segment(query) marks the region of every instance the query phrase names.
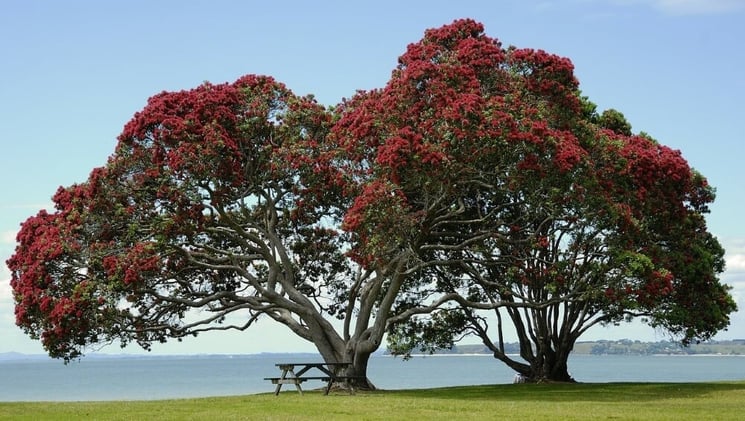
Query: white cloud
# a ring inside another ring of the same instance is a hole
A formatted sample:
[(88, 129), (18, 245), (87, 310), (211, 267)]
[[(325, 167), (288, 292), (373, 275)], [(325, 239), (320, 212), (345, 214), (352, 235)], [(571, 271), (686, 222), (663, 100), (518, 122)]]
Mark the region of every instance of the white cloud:
[[(730, 325), (727, 330), (722, 332), (717, 335), (716, 339), (740, 339), (745, 338), (745, 249), (735, 247), (731, 249), (727, 247), (727, 243), (732, 244), (731, 242), (725, 242), (725, 247), (728, 251), (726, 257), (727, 265), (726, 269), (721, 278), (722, 282), (732, 287), (730, 292), (738, 307), (738, 311), (730, 315)], [(735, 243), (742, 243), (742, 241), (735, 241)]]
[(719, 240), (726, 252), (725, 256), (726, 266), (726, 274), (745, 273), (745, 238), (719, 238)]
[(0, 232), (0, 244), (13, 244), (16, 242), (16, 238), (18, 231), (16, 230), (6, 230), (8, 231), (4, 231)]
[(669, 14), (685, 15), (708, 14), (714, 14), (731, 12), (745, 9), (745, 0), (654, 0), (653, 2), (655, 7)]
[(730, 292), (735, 300), (738, 304), (740, 316), (745, 319), (745, 251), (743, 238), (734, 240), (723, 241), (723, 245), (727, 251), (725, 257), (726, 263), (726, 267), (721, 277), (722, 282), (732, 287)]
[(671, 15), (694, 15), (721, 14), (745, 10), (745, 0), (573, 0), (580, 5), (609, 3), (609, 4), (622, 7), (639, 5), (652, 7), (663, 13)]
[(4, 326), (13, 323), (14, 319), (14, 303), (12, 289), (10, 285), (10, 274), (6, 266), (3, 263), (0, 267), (0, 326)]
[(726, 258), (726, 271), (738, 272), (745, 271), (745, 254), (741, 253), (741, 254), (728, 255)]
[(11, 291), (10, 282), (10, 271), (7, 266), (3, 261), (0, 265), (0, 301), (6, 297), (12, 297)]

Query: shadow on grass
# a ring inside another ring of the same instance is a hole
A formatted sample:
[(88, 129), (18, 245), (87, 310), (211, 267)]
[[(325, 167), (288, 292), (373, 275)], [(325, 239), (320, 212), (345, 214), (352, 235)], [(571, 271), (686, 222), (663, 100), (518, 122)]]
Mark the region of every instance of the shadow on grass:
[(718, 392), (741, 391), (745, 397), (745, 381), (738, 382), (696, 383), (588, 383), (566, 384), (528, 384), (492, 385), (438, 388), (433, 389), (390, 391), (384, 392), (404, 396), (423, 398), (475, 400), (535, 401), (537, 400), (553, 402), (571, 401), (608, 402), (651, 401), (674, 398), (689, 398), (700, 397)]

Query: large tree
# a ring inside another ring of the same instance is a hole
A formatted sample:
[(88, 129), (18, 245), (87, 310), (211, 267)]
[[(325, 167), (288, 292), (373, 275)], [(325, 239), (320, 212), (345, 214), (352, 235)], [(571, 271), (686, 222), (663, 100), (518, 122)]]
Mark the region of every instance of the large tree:
[[(717, 276), (723, 269), (723, 249), (707, 230), (703, 216), (714, 196), (704, 177), (691, 169), (679, 153), (645, 136), (633, 136), (622, 114), (612, 110), (597, 116), (593, 104), (581, 96), (570, 60), (533, 49), (502, 48), (499, 42), (485, 35), (481, 24), (468, 20), (427, 31), (423, 40), (409, 46), (384, 90), (361, 93), (347, 103), (334, 130), (365, 187), (347, 216), (346, 227), (356, 235), (370, 259), (386, 259), (391, 251), (410, 250), (421, 269), (405, 293), (400, 294), (395, 308), (416, 315), (427, 304), (427, 312), (389, 326), (389, 341), (394, 352), (406, 354), (414, 349), (447, 346), (467, 333), (477, 334), (493, 352), (494, 356), (531, 380), (570, 381), (566, 360), (576, 340), (591, 327), (639, 317), (678, 336), (684, 343), (709, 337), (727, 326), (735, 302)], [(518, 359), (504, 352), (504, 325), (512, 325), (522, 348)]]
[[(59, 189), (54, 198), (55, 212), (43, 211), (24, 222), (15, 254), (8, 260), (16, 302), (17, 324), (31, 336), (40, 339), (51, 356), (68, 360), (79, 357), (90, 347), (118, 340), (123, 346), (134, 341), (148, 350), (153, 343), (214, 330), (245, 330), (260, 317), (269, 317), (315, 345), (326, 362), (353, 362), (346, 375), (365, 377), (369, 355), (380, 347), (394, 301), (404, 278), (400, 256), (361, 267), (347, 256), (348, 238), (339, 227), (354, 188), (334, 165), (326, 140), (334, 115), (314, 102), (311, 97), (298, 97), (270, 77), (246, 76), (231, 84), (205, 84), (189, 91), (164, 92), (151, 98), (124, 128), (115, 151), (104, 167), (95, 169), (85, 183)], [(365, 379), (357, 387), (373, 387)]]

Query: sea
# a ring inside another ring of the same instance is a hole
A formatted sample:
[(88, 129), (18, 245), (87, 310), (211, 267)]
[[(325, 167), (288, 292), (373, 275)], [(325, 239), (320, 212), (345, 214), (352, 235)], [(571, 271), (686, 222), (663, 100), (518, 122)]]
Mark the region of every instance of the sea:
[[(275, 387), (263, 377), (277, 377), (280, 373), (275, 364), (286, 362), (318, 362), (320, 357), (310, 354), (257, 354), (247, 355), (132, 356), (126, 355), (84, 357), (65, 366), (61, 361), (44, 358), (16, 358), (0, 360), (0, 401), (74, 401), (145, 400), (242, 395), (272, 392)], [(570, 372), (576, 380), (585, 383), (628, 382), (701, 382), (745, 380), (745, 356), (707, 355), (674, 356), (596, 355), (572, 355), (569, 361)], [(377, 388), (391, 390), (487, 384), (510, 384), (515, 380), (515, 372), (489, 355), (438, 355), (416, 356), (407, 361), (387, 355), (374, 355), (369, 362), (368, 376)], [(310, 390), (313, 381), (309, 381), (304, 387)]]

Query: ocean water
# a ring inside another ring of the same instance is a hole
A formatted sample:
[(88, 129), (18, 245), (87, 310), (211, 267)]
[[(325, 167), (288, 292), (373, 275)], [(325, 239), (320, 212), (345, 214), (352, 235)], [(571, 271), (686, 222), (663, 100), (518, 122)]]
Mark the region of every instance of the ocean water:
[[(311, 355), (260, 355), (164, 356), (87, 358), (67, 365), (55, 360), (41, 359), (9, 360), (0, 361), (0, 401), (140, 400), (255, 394), (273, 391), (274, 386), (262, 378), (279, 376), (279, 371), (273, 364), (280, 362), (320, 361), (319, 357)], [(616, 356), (574, 355), (569, 360), (570, 370), (575, 379), (582, 382), (679, 382), (745, 380), (745, 356)], [(391, 356), (372, 356), (368, 369), (368, 377), (380, 389), (424, 388), (465, 385), (512, 383), (515, 373), (503, 364), (487, 355), (470, 356), (454, 355), (419, 356), (406, 361)], [(306, 388), (322, 387), (321, 381), (316, 386), (312, 381), (305, 384)]]

